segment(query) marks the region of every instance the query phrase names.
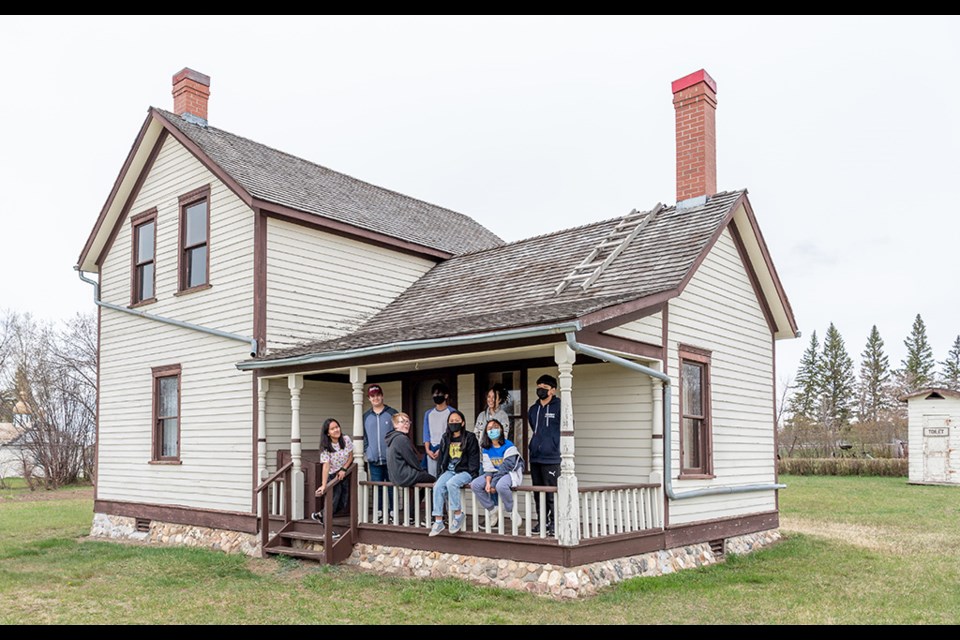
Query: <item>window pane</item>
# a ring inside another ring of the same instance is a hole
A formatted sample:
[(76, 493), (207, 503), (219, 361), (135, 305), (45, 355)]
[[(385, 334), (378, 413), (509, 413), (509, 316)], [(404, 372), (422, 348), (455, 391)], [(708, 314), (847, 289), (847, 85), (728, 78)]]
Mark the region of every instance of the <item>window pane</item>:
[(161, 457), (178, 457), (178, 452), (177, 440), (178, 432), (178, 418), (170, 418), (162, 420), (162, 442)]
[(158, 407), (159, 417), (176, 417), (178, 414), (178, 379), (175, 375), (170, 377), (164, 377), (159, 379), (159, 405)]
[(154, 297), (154, 264), (151, 262), (138, 267), (138, 301), (148, 299)]
[(186, 288), (202, 285), (206, 283), (207, 246), (201, 246), (187, 251), (187, 277)]
[(185, 236), (186, 246), (191, 246), (200, 243), (206, 242), (207, 228), (207, 205), (206, 200), (187, 207), (185, 216), (186, 220), (186, 229)]
[(684, 415), (692, 415), (703, 416), (702, 397), (702, 377), (703, 369), (701, 365), (685, 362), (684, 361), (682, 374), (683, 378), (683, 411)]
[(137, 227), (137, 251), (136, 262), (139, 263), (154, 259), (154, 243), (155, 237), (154, 226), (154, 222), (150, 222)]
[(683, 423), (683, 456), (682, 467), (685, 469), (699, 469), (701, 466), (701, 428), (703, 421), (699, 419), (684, 418)]

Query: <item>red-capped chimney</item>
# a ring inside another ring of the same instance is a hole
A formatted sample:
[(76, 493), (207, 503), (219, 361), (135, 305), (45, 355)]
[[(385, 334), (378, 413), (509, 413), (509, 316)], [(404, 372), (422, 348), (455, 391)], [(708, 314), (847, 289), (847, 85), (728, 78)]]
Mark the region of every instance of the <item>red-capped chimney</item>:
[(676, 196), (677, 202), (702, 196), (711, 196), (717, 192), (716, 165), (716, 83), (704, 69), (672, 82), (676, 115)]
[(174, 100), (174, 113), (179, 116), (185, 114), (190, 114), (206, 122), (208, 115), (208, 101), (210, 93), (210, 77), (189, 68), (185, 68), (174, 75), (172, 80), (173, 84), (172, 92)]

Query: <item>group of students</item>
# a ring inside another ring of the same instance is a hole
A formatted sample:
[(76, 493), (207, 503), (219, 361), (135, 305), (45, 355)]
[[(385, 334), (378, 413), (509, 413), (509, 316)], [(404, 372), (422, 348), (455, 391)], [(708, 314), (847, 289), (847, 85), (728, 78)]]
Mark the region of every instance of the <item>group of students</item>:
[[(367, 390), (371, 408), (363, 414), (364, 454), (370, 481), (390, 482), (403, 488), (425, 483), (434, 484), (430, 536), (437, 536), (446, 529), (445, 508), (452, 512), (448, 530), (452, 535), (462, 530), (465, 518), (461, 503), (461, 488), (468, 484), (485, 510), (488, 524), (493, 528), (498, 522), (498, 502), (502, 500), (505, 514), (513, 516), (513, 488), (521, 483), (525, 465), (517, 447), (509, 438), (510, 420), (503, 406), (508, 397), (506, 389), (498, 383), (488, 390), (485, 409), (477, 418), (473, 433), (469, 433), (463, 413), (449, 405), (449, 391), (443, 383), (435, 383), (431, 390), (434, 405), (423, 416), (424, 457), (417, 453), (410, 435), (412, 424), (411, 416), (385, 405), (382, 388), (374, 383)], [(537, 379), (537, 401), (530, 406), (528, 417), (533, 434), (530, 443), (530, 471), (535, 486), (556, 486), (560, 471), (560, 399), (556, 396), (557, 380), (549, 374)], [(323, 425), (320, 460), (324, 465), (316, 495), (323, 496), (333, 478), (342, 479), (344, 472), (353, 462), (353, 443), (335, 419), (329, 418)], [(546, 495), (546, 514), (540, 514), (539, 497), (535, 501), (539, 520), (531, 533), (538, 533), (544, 524), (548, 535), (554, 535), (554, 502), (552, 492)], [(346, 483), (336, 483), (332, 496), (334, 512), (345, 509), (348, 499)], [(382, 521), (383, 511), (379, 492), (375, 492), (377, 519)], [(392, 490), (388, 495), (387, 513), (394, 511)], [(311, 516), (319, 520), (320, 513)]]

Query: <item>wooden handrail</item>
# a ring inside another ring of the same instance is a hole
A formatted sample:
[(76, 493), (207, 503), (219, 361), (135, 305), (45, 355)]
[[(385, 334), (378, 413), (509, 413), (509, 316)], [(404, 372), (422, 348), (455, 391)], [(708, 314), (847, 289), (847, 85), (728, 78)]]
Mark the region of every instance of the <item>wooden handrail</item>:
[(601, 485), (581, 487), (577, 488), (579, 493), (583, 493), (597, 491), (626, 490), (639, 489), (648, 489), (659, 488), (661, 484), (651, 484), (634, 484), (612, 485)]
[(273, 474), (263, 481), (263, 483), (256, 488), (256, 493), (259, 493), (266, 489), (268, 486), (274, 482), (290, 468), (292, 467), (293, 461), (289, 462), (279, 469)]
[(343, 480), (339, 479), (334, 479), (327, 484), (326, 492), (324, 493), (329, 493), (331, 489), (340, 483), (347, 480), (347, 477), (351, 475), (355, 471), (357, 467), (357, 463), (353, 463), (349, 468), (344, 469), (340, 469), (346, 472)]

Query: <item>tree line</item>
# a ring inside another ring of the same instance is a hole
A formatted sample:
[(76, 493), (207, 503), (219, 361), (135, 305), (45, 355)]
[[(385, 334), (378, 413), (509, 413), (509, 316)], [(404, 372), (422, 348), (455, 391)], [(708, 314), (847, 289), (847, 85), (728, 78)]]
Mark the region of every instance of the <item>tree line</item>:
[(81, 477), (93, 479), (97, 392), (97, 327), (95, 314), (77, 314), (70, 321), (59, 323), (38, 320), (28, 313), (2, 312), (0, 316), (0, 423), (8, 423), (6, 442), (0, 442), (0, 449), (7, 467), (18, 469), (17, 474), (26, 478), (32, 489), (39, 485), (53, 488), (74, 482)]
[(797, 370), (786, 407), (788, 416), (780, 432), (781, 455), (830, 456), (850, 451), (850, 455), (897, 456), (903, 452), (899, 444), (906, 436), (906, 408), (899, 398), (915, 390), (931, 387), (940, 387), (960, 391), (960, 334), (956, 338), (944, 359), (938, 362), (934, 356), (922, 317), (918, 314), (905, 341), (907, 352), (899, 367), (891, 367), (882, 339), (876, 325), (872, 327), (860, 357), (859, 372), (855, 372), (855, 366), (842, 337), (832, 322), (829, 326), (821, 344), (816, 331), (812, 333)]

